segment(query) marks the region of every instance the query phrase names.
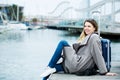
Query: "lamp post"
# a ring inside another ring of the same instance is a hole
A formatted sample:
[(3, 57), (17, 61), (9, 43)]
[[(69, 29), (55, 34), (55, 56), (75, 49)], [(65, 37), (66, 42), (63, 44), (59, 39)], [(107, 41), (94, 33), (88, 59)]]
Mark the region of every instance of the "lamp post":
[(19, 23), (19, 6), (17, 6), (17, 20)]
[(100, 32), (101, 20), (101, 12), (99, 11), (92, 11), (92, 17), (93, 19), (97, 19), (99, 27), (98, 29), (98, 33), (100, 36)]

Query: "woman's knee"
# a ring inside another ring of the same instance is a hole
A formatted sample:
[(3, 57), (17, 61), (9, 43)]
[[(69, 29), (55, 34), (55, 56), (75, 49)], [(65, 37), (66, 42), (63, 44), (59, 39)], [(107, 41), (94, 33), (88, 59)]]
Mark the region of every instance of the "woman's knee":
[(60, 43), (67, 43), (67, 41), (65, 40), (61, 40)]
[(68, 42), (66, 40), (62, 40), (58, 43), (65, 45), (68, 45)]

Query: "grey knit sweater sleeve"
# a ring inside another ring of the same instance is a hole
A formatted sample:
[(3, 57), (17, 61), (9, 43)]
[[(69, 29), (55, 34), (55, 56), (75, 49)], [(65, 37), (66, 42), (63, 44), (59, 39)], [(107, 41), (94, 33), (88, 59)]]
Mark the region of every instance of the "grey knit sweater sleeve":
[(92, 45), (93, 47), (92, 52), (93, 50), (92, 54), (93, 52), (93, 57), (94, 61), (96, 64), (99, 70), (99, 73), (102, 74), (106, 74), (107, 72), (106, 64), (105, 63), (104, 59), (102, 55), (102, 51), (100, 38), (97, 36), (96, 38), (96, 35), (90, 37), (94, 37), (90, 39), (94, 39), (92, 40), (93, 44)]

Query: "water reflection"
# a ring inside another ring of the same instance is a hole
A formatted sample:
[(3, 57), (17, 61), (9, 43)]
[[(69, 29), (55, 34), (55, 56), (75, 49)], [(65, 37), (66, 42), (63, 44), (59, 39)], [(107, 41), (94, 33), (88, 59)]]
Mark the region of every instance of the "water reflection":
[(5, 33), (0, 34), (0, 42), (9, 42), (14, 41), (18, 42), (23, 40), (24, 35), (19, 31), (15, 32), (17, 31), (9, 31), (7, 32), (3, 32)]
[[(43, 71), (46, 66), (56, 47), (59, 41), (65, 39), (63, 40), (67, 40), (70, 44), (74, 43), (77, 39), (79, 35), (74, 34), (70, 34), (66, 31), (54, 30), (46, 29), (42, 29), (44, 30), (38, 30), (24, 31), (26, 30), (20, 31), (9, 31), (3, 34), (0, 34), (0, 70), (0, 80), (40, 80), (41, 78), (39, 77), (41, 72)], [(120, 56), (119, 52), (120, 53), (119, 49), (120, 47), (120, 42), (112, 42), (111, 46), (112, 48), (112, 61), (120, 61), (119, 56)]]

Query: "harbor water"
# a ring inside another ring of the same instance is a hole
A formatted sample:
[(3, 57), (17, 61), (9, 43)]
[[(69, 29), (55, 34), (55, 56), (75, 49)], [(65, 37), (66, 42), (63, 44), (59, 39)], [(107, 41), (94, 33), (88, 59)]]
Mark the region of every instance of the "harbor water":
[[(43, 29), (39, 30), (26, 30), (8, 31), (1, 34), (0, 35), (0, 80), (41, 80), (40, 75), (43, 71), (47, 65), (47, 64), (51, 57), (57, 45), (60, 40), (67, 40), (72, 46), (72, 43), (76, 42), (76, 41), (79, 36), (79, 35), (74, 34), (70, 34), (70, 33), (66, 31), (47, 29)], [(120, 60), (120, 49), (119, 51), (120, 45), (120, 40), (111, 40), (112, 58), (112, 62), (119, 62)]]

